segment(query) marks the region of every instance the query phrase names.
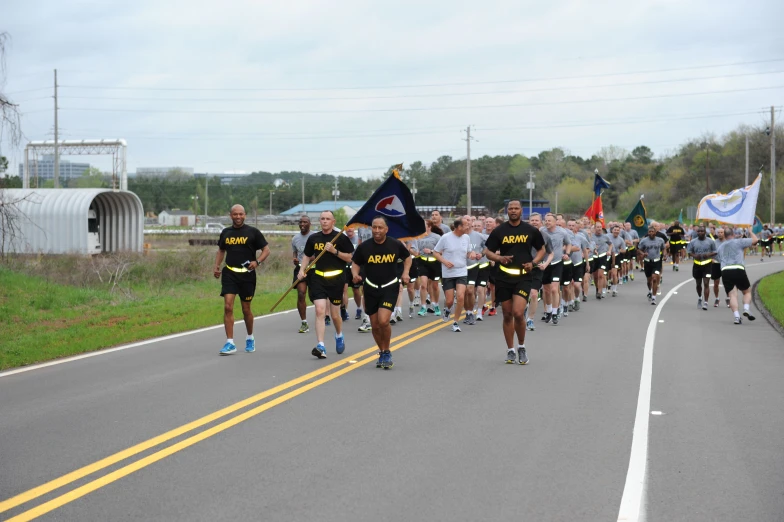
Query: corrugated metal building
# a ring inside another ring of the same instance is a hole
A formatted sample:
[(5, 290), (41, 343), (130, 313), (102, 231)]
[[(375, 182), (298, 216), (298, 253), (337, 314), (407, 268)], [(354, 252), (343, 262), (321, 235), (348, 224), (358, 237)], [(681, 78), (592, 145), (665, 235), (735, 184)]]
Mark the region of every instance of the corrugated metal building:
[[(304, 213), (308, 215), (312, 220), (318, 220), (322, 211), (329, 210), (334, 212), (339, 209), (343, 209), (350, 220), (367, 201), (345, 200), (326, 200), (319, 203), (304, 205)], [(300, 204), (281, 213), (282, 216), (300, 216), (303, 212), (303, 205)]]
[(22, 235), (14, 242), (4, 246), (4, 251), (17, 253), (84, 254), (96, 254), (108, 252), (126, 251), (141, 252), (143, 247), (144, 210), (141, 202), (136, 194), (126, 191), (114, 191), (110, 189), (5, 189), (0, 192), (0, 197), (4, 202), (17, 201), (18, 215), (17, 223)]

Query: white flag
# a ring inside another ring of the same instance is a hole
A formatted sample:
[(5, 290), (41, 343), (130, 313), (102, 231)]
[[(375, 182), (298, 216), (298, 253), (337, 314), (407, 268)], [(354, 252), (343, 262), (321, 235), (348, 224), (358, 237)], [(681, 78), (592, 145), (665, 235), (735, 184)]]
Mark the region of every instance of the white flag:
[(760, 174), (752, 184), (746, 187), (734, 190), (727, 194), (711, 194), (704, 197), (698, 205), (697, 220), (707, 220), (736, 225), (753, 226), (762, 175)]

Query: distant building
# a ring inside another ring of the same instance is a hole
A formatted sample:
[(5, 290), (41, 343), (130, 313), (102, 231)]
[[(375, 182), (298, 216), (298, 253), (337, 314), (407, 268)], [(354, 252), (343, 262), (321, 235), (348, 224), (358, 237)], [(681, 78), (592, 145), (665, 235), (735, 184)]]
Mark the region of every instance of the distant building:
[[(54, 179), (54, 155), (45, 155), (38, 159), (31, 158), (29, 163), (30, 175), (30, 179), (38, 178), (40, 187), (40, 182)], [(92, 166), (88, 163), (80, 163), (68, 161), (60, 158), (60, 173), (59, 178), (61, 182), (67, 180), (78, 178), (85, 174)], [(19, 165), (19, 177), (24, 178), (24, 166), (21, 162)]]
[(164, 177), (174, 172), (180, 172), (190, 176), (194, 176), (194, 169), (189, 167), (181, 167), (176, 166), (172, 167), (138, 167), (135, 172), (136, 177)]
[(322, 212), (326, 210), (335, 211), (339, 209), (343, 209), (349, 219), (355, 215), (367, 201), (337, 200), (339, 201), (330, 200), (326, 200), (319, 203), (311, 204), (305, 204), (303, 210), (303, 205), (298, 205), (287, 210), (280, 214), (284, 216), (298, 216), (304, 213), (308, 215), (313, 220), (317, 220)]
[(203, 178), (208, 177), (210, 180), (216, 177), (219, 178), (222, 185), (226, 185), (236, 181), (249, 175), (249, 173), (242, 171), (227, 171), (229, 172), (215, 173), (195, 173), (194, 176), (198, 178)]
[(190, 210), (170, 210), (168, 211), (164, 210), (159, 213), (158, 218), (158, 224), (166, 226), (195, 226), (196, 222), (196, 215)]

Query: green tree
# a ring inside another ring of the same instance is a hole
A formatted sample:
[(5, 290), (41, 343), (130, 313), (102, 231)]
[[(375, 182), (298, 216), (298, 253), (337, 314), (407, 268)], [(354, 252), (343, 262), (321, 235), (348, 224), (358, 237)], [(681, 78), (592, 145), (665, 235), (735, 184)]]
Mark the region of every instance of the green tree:
[(70, 181), (69, 186), (76, 188), (108, 188), (110, 185), (106, 178), (108, 177), (97, 167), (91, 167), (85, 171), (83, 175)]
[(638, 163), (647, 164), (652, 162), (653, 154), (652, 150), (648, 147), (643, 145), (634, 148), (631, 154), (632, 158)]
[(334, 212), (335, 222), (335, 227), (342, 229), (345, 225), (348, 220), (348, 217), (344, 208), (339, 208)]

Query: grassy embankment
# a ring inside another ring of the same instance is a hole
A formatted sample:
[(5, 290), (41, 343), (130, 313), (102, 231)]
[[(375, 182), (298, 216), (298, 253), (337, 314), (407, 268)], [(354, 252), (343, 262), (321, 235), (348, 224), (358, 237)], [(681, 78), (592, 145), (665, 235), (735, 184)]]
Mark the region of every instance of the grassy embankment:
[[(0, 370), (6, 369), (197, 328), (219, 324), (222, 320), (222, 300), (219, 296), (220, 284), (211, 274), (215, 251), (212, 247), (188, 247), (186, 237), (176, 246), (169, 237), (158, 242), (152, 237), (153, 249), (148, 256), (121, 254), (89, 258), (69, 256), (14, 257), (0, 262)], [(287, 238), (270, 238), (272, 254), (259, 273), (259, 280), (253, 306), (254, 315), (264, 315), (289, 285), (292, 271)], [(296, 293), (290, 293), (275, 311), (294, 308)], [(235, 307), (235, 318), (241, 319), (239, 300)]]
[(762, 279), (757, 287), (760, 296), (765, 306), (777, 320), (779, 324), (784, 325), (784, 272), (781, 272), (768, 276)]

